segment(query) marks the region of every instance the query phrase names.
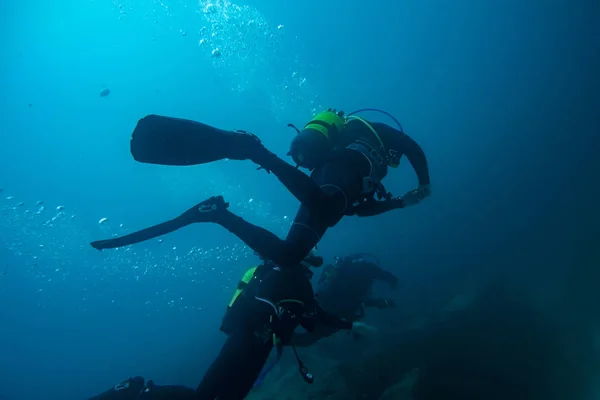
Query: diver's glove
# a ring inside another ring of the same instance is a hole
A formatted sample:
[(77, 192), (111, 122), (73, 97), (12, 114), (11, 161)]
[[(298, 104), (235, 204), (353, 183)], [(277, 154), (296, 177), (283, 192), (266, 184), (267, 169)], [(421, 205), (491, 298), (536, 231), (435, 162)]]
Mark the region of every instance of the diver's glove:
[(371, 326), (359, 321), (357, 321), (352, 323), (352, 331), (361, 336), (366, 335), (377, 333), (378, 329), (372, 326)]
[(402, 198), (403, 203), (403, 207), (408, 207), (413, 206), (418, 204), (427, 197), (431, 194), (431, 188), (429, 183), (425, 185), (421, 185), (416, 189), (410, 191), (405, 194)]

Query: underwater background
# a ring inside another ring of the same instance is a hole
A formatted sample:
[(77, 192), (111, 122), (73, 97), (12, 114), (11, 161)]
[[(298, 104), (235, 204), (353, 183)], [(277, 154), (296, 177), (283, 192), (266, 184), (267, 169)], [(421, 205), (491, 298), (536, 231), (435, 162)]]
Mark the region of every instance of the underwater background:
[[(592, 1), (536, 0), (372, 1), (241, 1), (26, 0), (1, 2), (0, 127), (0, 399), (84, 399), (130, 376), (141, 375), (160, 384), (197, 385), (225, 339), (218, 325), (240, 276), (259, 259), (235, 237), (216, 225), (195, 225), (153, 241), (113, 251), (96, 252), (88, 242), (135, 230), (173, 217), (209, 195), (223, 194), (231, 204), (231, 210), (283, 237), (299, 204), (275, 178), (246, 161), (224, 161), (196, 167), (175, 168), (138, 164), (129, 155), (129, 137), (139, 118), (152, 113), (196, 120), (223, 128), (254, 131), (271, 150), (284, 157), (294, 133), (286, 124), (302, 124), (324, 108), (355, 109), (374, 106), (390, 112), (425, 150), (431, 170), (432, 196), (416, 207), (373, 218), (346, 218), (327, 233), (316, 251), (327, 260), (355, 252), (370, 252), (401, 279), (396, 311), (372, 311), (366, 320), (380, 329), (378, 335), (354, 343), (343, 333), (301, 353), (317, 379), (311, 387), (303, 382), (289, 353), (253, 399), (446, 399), (600, 399), (600, 212), (597, 205), (600, 194), (600, 3)], [(416, 177), (406, 160), (386, 178), (386, 188), (398, 196), (417, 185)], [(368, 115), (373, 120), (391, 123), (379, 114)]]

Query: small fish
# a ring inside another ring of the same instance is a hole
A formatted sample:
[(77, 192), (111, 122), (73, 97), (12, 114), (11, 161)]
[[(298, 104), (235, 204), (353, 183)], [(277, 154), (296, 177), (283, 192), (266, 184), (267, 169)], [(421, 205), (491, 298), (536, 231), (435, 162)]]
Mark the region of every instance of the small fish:
[(101, 218), (98, 223), (101, 224), (102, 224), (108, 221), (108, 218), (104, 217), (106, 218)]
[(102, 97), (106, 97), (111, 93), (110, 89), (106, 88), (105, 88), (101, 90), (99, 94), (101, 98)]

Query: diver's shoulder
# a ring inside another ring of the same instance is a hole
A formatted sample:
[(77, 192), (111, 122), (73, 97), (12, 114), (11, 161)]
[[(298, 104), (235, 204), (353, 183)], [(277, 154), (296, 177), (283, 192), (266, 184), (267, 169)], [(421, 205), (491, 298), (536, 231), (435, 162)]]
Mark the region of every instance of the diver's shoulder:
[(379, 122), (372, 122), (371, 124), (372, 126), (378, 133), (383, 134), (402, 134), (403, 132), (385, 123)]
[[(347, 131), (360, 131), (364, 129), (368, 129), (362, 121), (357, 119), (352, 119), (348, 121), (347, 121), (345, 126)], [(370, 121), (369, 124), (371, 124)]]

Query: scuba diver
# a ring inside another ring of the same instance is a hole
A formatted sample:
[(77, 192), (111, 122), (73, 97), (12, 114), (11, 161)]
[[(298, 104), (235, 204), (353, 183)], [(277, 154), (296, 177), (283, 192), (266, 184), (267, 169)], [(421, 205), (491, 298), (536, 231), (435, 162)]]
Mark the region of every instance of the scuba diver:
[[(398, 288), (398, 278), (390, 272), (381, 268), (377, 258), (368, 254), (354, 254), (342, 258), (336, 257), (331, 265), (324, 267), (319, 280), (316, 292), (316, 297), (321, 307), (331, 313), (348, 321), (360, 321), (365, 315), (365, 307), (382, 309), (395, 308), (394, 300), (372, 296), (372, 286), (375, 280), (387, 283), (393, 291)], [(333, 327), (319, 324), (312, 332), (295, 333), (290, 344), (300, 347), (305, 347), (313, 345), (321, 339), (332, 335), (339, 331)]]
[[(138, 123), (131, 138), (131, 153), (138, 162), (166, 165), (196, 165), (223, 159), (250, 160), (263, 169), (274, 174), (301, 203), (293, 224), (285, 240), (262, 228), (248, 222), (228, 210), (229, 205), (222, 196), (214, 196), (194, 206), (175, 219), (120, 237), (92, 242), (92, 246), (99, 250), (125, 246), (160, 236), (194, 223), (206, 222), (217, 223), (234, 234), (263, 258), (282, 266), (294, 266), (304, 259), (317, 244), (328, 229), (336, 225), (344, 215), (373, 216), (395, 209), (414, 206), (430, 195), (430, 178), (426, 157), (420, 146), (403, 131), (398, 122), (398, 130), (384, 123), (370, 122), (355, 115), (359, 111), (347, 114), (330, 109), (318, 114), (300, 130), (294, 127), (298, 133), (292, 142), (289, 154), (298, 165), (293, 166), (266, 149), (255, 135), (242, 131), (224, 131), (198, 122), (154, 115), (145, 116)], [(397, 167), (403, 154), (407, 156), (418, 178), (419, 186), (400, 197), (394, 197), (381, 185), (389, 167)], [(297, 168), (306, 168), (311, 171), (310, 177)]]
[[(271, 352), (275, 348), (278, 362), (284, 346), (288, 345), (295, 329), (300, 325), (310, 331), (320, 324), (327, 325), (339, 330), (346, 329), (365, 334), (375, 329), (359, 322), (346, 321), (323, 310), (316, 300), (310, 281), (312, 274), (309, 261), (303, 262), (295, 268), (282, 268), (271, 262), (267, 261), (256, 267), (249, 269), (240, 281), (224, 316), (220, 328), (228, 337), (220, 352), (207, 371), (202, 381), (196, 390), (181, 386), (159, 386), (150, 381), (145, 385), (142, 377), (130, 378), (104, 393), (90, 399), (97, 400), (169, 399), (174, 400), (235, 400), (244, 399), (259, 379)], [(314, 378), (300, 359), (296, 350), (292, 345), (297, 361), (300, 374), (307, 383), (312, 383)]]

